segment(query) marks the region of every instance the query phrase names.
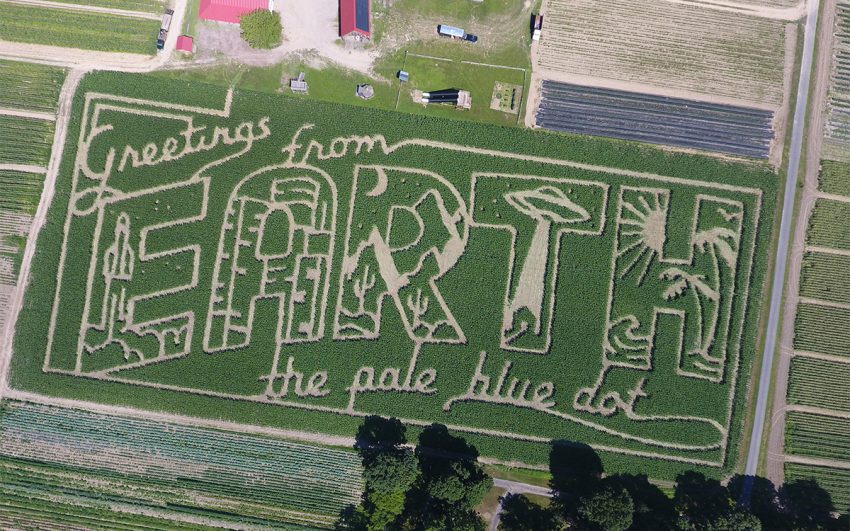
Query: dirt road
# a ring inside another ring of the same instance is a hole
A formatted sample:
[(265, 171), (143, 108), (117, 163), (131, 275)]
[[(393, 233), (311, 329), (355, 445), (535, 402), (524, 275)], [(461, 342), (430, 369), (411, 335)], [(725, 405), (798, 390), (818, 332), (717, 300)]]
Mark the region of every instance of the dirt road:
[(784, 483), (784, 447), (787, 385), (789, 368), (793, 354), (794, 325), (799, 297), (799, 284), (809, 217), (812, 211), (817, 191), (820, 154), (822, 148), (825, 114), (825, 103), (828, 91), (831, 66), (836, 4), (836, 0), (824, 0), (823, 13), (817, 37), (819, 48), (816, 60), (814, 84), (808, 130), (809, 134), (806, 140), (806, 163), (800, 208), (793, 236), (793, 243), (789, 259), (778, 361), (775, 374), (772, 414), (768, 428), (766, 477), (778, 485)]

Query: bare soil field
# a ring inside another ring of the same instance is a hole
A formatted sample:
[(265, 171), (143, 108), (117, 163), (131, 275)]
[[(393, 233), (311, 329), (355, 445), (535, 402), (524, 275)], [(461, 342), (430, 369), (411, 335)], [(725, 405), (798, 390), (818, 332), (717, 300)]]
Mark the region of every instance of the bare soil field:
[(702, 95), (725, 99), (749, 106), (777, 109), (783, 101), (783, 79), (786, 48), (784, 21), (695, 5), (653, 0), (642, 2), (638, 11), (631, 3), (619, 0), (602, 3), (595, 0), (548, 0), (545, 7), (547, 24), (536, 55), (536, 69), (543, 78), (565, 81), (574, 74), (612, 80), (629, 84), (636, 83), (678, 90), (682, 96)]

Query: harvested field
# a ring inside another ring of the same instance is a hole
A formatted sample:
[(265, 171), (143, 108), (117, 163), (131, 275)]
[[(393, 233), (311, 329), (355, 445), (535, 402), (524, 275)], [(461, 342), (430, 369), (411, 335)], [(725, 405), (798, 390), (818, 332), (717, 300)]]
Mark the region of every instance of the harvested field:
[(15, 61), (0, 61), (0, 108), (21, 109), (40, 112), (55, 112), (59, 95), (66, 73), (64, 69), (54, 67)]
[(800, 303), (798, 307), (795, 328), (794, 345), (795, 349), (837, 356), (850, 356), (850, 310), (806, 303)]
[(804, 255), (802, 263), (802, 273), (800, 287), (800, 295), (804, 297), (845, 304), (850, 304), (850, 256), (826, 253), (809, 252)]
[(798, 480), (815, 480), (830, 496), (834, 509), (846, 515), (850, 510), (850, 469), (835, 468), (788, 462), (785, 465), (785, 477), (786, 483)]
[(828, 112), (823, 153), (824, 158), (837, 160), (850, 163), (850, 2), (843, 0), (837, 4), (835, 35), (835, 51), (827, 111)]
[(785, 46), (784, 22), (686, 4), (680, 4), (657, 0), (645, 0), (638, 5), (628, 0), (547, 0), (546, 28), (540, 42), (537, 67), (544, 79), (553, 79), (546, 72), (556, 72), (568, 77), (575, 74), (628, 82), (636, 82), (716, 97), (720, 96), (771, 108), (777, 108), (782, 102)]
[(42, 8), (4, 2), (0, 2), (0, 40), (103, 51), (145, 54), (154, 54), (156, 50), (156, 39), (160, 23), (156, 20), (133, 18), (100, 13), (93, 13), (51, 8)]
[(850, 381), (850, 363), (829, 361), (825, 360), (800, 356), (792, 358), (787, 396), (789, 404), (823, 408), (842, 412), (850, 413), (850, 394), (846, 383)]
[(827, 160), (822, 160), (820, 169), (818, 187), (822, 191), (826, 193), (846, 196), (850, 197), (850, 163), (846, 163)]
[(537, 125), (549, 129), (574, 133), (603, 136), (753, 157), (767, 158), (773, 133), (772, 127), (773, 111), (710, 103), (548, 81), (543, 81), (541, 99), (537, 114)]
[(552, 438), (567, 438), (595, 445), (611, 467), (669, 478), (690, 467), (719, 477), (735, 462), (742, 424), (741, 405), (750, 375), (775, 204), (776, 176), (764, 165), (743, 164), (610, 141), (328, 104), (309, 100), (224, 90), (151, 76), (96, 72), (83, 79), (48, 220), (40, 234), (27, 295), (18, 323), (9, 385), (41, 394), (305, 431), (319, 436), (353, 434), (365, 414), (394, 415), (415, 429), (439, 421), (469, 438), (488, 457), (546, 464)]
[(850, 419), (833, 417), (797, 411), (790, 411), (786, 420), (786, 452), (791, 454), (830, 459), (840, 459), (850, 461)]
[(809, 221), (807, 243), (813, 246), (844, 250), (850, 250), (850, 202), (839, 201), (823, 198), (818, 198)]
[(76, 488), (92, 497), (115, 497), (125, 502), (156, 507), (175, 506), (225, 515), (229, 513), (274, 522), (331, 527), (337, 515), (346, 505), (358, 503), (362, 485), (359, 455), (351, 451), (295, 443), (269, 437), (242, 434), (19, 402), (7, 402), (0, 409), (0, 478), (14, 483), (24, 476), (33, 482), (57, 480), (68, 490)]
[(4, 330), (7, 321), (9, 306), (8, 302), (17, 284), (21, 255), (25, 242), (25, 238), (28, 234), (32, 218), (27, 215), (4, 209), (0, 206), (0, 330)]

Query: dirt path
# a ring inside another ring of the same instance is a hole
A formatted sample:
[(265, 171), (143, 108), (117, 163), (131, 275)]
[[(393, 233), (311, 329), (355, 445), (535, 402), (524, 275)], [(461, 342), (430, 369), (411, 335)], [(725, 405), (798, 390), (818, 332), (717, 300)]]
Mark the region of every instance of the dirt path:
[(822, 458), (817, 458), (800, 456), (794, 455), (796, 456), (786, 456), (786, 461), (795, 463), (827, 467), (841, 469), (846, 469), (850, 470), (850, 462), (845, 460), (841, 460)]
[(823, 15), (817, 36), (819, 47), (815, 63), (815, 75), (808, 129), (809, 133), (806, 142), (806, 166), (804, 170), (804, 183), (799, 213), (794, 232), (787, 274), (778, 362), (775, 373), (773, 403), (772, 408), (774, 412), (768, 430), (766, 472), (766, 477), (778, 485), (784, 483), (784, 461), (785, 415), (787, 410), (786, 397), (789, 370), (793, 351), (794, 326), (799, 298), (799, 286), (809, 217), (812, 211), (817, 192), (820, 153), (822, 148), (825, 108), (831, 67), (836, 0), (824, 0)]
[(778, 20), (795, 21), (805, 16), (807, 1), (801, 1), (793, 7), (785, 8), (775, 8), (721, 0), (665, 0), (671, 3), (686, 5), (691, 5), (728, 12), (732, 12)]
[(28, 118), (50, 121), (55, 121), (55, 116), (51, 113), (47, 113), (32, 111), (14, 109), (0, 108), (0, 115)]
[(63, 10), (68, 11), (81, 11), (108, 14), (132, 18), (138, 18), (154, 20), (160, 20), (163, 15), (134, 11), (87, 5), (74, 4), (70, 3), (54, 2), (46, 0), (0, 0), (0, 3), (4, 2), (13, 4), (17, 4)]
[(30, 173), (46, 173), (46, 168), (44, 167), (34, 165), (14, 164), (0, 164), (0, 171), (4, 170), (7, 171), (16, 171)]

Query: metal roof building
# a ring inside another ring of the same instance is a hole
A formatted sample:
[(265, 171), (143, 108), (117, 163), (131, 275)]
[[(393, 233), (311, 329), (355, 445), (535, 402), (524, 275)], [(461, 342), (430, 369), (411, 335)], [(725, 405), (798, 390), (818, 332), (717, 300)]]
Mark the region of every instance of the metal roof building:
[(212, 20), (239, 24), (239, 17), (250, 12), (262, 9), (267, 10), (271, 9), (270, 4), (270, 0), (201, 0), (199, 12), (199, 18), (206, 20)]
[(194, 49), (193, 37), (182, 35), (178, 37), (176, 45), (176, 50), (184, 52), (193, 53)]
[(343, 37), (355, 33), (371, 39), (371, 0), (340, 0), (339, 6), (340, 14), (340, 36)]

